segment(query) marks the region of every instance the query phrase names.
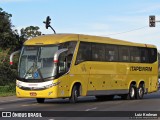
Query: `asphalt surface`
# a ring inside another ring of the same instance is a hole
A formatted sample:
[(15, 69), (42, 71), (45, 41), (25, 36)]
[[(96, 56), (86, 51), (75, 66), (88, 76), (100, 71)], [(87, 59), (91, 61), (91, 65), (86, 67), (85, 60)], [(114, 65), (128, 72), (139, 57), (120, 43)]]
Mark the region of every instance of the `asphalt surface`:
[[(156, 114), (160, 114), (160, 91), (158, 91), (158, 92), (150, 94), (145, 95), (143, 100), (123, 100), (119, 97), (118, 96), (113, 99), (115, 100), (105, 101), (97, 101), (94, 96), (88, 97), (83, 97), (79, 98), (79, 102), (75, 104), (71, 104), (68, 99), (46, 99), (44, 104), (41, 104), (37, 103), (35, 99), (25, 98), (16, 98), (16, 96), (4, 97), (0, 97), (0, 107), (1, 115), (3, 114), (1, 113), (5, 111), (10, 112), (14, 112), (14, 111), (19, 113), (24, 112), (29, 112), (46, 113), (44, 114), (45, 116), (48, 112), (49, 116), (46, 117), (45, 118), (42, 113), (42, 118), (38, 117), (39, 118), (23, 118), (23, 120), (28, 119), (33, 120), (31, 119), (50, 120), (64, 120), (62, 119), (69, 120), (128, 120), (135, 119), (135, 114), (142, 113), (146, 111), (152, 112)], [(15, 117), (15, 114), (14, 117), (10, 118), (0, 118), (0, 120), (6, 119), (8, 120), (9, 119), (13, 120), (22, 119), (21, 117)], [(101, 117), (97, 117), (96, 114), (99, 112)], [(153, 119), (152, 117), (150, 118), (144, 118), (147, 119)], [(109, 112), (114, 111), (113, 114)], [(138, 119), (143, 119), (140, 117), (138, 117)], [(153, 118), (156, 119), (160, 119), (160, 118)], [(68, 115), (70, 117), (65, 117)], [(111, 115), (107, 116), (107, 114)], [(133, 114), (130, 113), (134, 113), (134, 115)], [(122, 115), (125, 114), (124, 116)]]

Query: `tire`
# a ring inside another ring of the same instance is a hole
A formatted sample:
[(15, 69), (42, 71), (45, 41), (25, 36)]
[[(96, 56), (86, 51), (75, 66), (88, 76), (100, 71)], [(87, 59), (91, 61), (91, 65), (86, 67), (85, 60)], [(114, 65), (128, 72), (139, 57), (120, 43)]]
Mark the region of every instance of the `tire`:
[(36, 97), (37, 103), (44, 103), (45, 99), (46, 98), (37, 98)]
[(135, 85), (131, 84), (130, 87), (128, 95), (128, 99), (132, 100), (136, 99), (137, 91), (137, 89)]
[(69, 99), (70, 103), (77, 103), (78, 102), (78, 98), (80, 95), (79, 87), (76, 85), (75, 84), (72, 90), (71, 97)]
[(142, 84), (140, 84), (137, 90), (137, 99), (143, 99), (144, 93), (145, 92), (144, 89), (144, 85)]

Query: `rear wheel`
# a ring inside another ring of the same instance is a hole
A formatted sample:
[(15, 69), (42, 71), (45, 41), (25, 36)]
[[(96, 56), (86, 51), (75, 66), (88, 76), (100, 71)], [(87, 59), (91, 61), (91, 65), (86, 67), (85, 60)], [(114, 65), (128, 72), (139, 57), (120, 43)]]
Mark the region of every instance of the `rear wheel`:
[(46, 98), (37, 98), (36, 97), (37, 103), (44, 103), (45, 99)]
[(137, 95), (136, 97), (137, 93), (137, 90), (135, 85), (131, 84), (129, 89), (129, 93), (127, 94), (121, 95), (121, 99), (125, 99), (126, 100), (130, 99), (131, 100), (136, 99)]
[(75, 84), (72, 90), (71, 97), (69, 99), (70, 103), (74, 103), (78, 102), (78, 98), (80, 95), (80, 91), (78, 86), (76, 85)]
[(144, 85), (142, 84), (141, 83), (137, 90), (137, 99), (143, 99), (144, 93), (145, 92), (144, 89)]
[(128, 98), (131, 100), (135, 99), (137, 94), (137, 90), (135, 85), (131, 84), (130, 87), (129, 91)]

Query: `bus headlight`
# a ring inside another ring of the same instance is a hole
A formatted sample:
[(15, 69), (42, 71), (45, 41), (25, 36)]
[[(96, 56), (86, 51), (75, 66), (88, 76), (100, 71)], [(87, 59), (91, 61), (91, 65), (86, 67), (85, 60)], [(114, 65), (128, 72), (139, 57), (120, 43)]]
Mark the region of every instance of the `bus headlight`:
[(17, 81), (16, 84), (17, 87), (21, 88), (22, 87), (22, 83), (19, 81)]
[(54, 86), (56, 86), (61, 82), (55, 82), (57, 83), (53, 83), (49, 85), (46, 85), (45, 88), (50, 88)]
[(49, 85), (44, 86), (46, 87), (44, 88), (49, 88), (53, 87), (53, 83)]

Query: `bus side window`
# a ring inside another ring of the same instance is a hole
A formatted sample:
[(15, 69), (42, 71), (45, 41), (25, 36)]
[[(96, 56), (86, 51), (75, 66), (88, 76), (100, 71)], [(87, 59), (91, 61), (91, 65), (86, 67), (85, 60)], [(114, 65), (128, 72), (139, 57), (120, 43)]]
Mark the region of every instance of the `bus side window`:
[(150, 48), (148, 49), (149, 53), (150, 58), (149, 56), (150, 60), (149, 58), (149, 63), (154, 63), (157, 59), (157, 49), (153, 48)]
[(119, 58), (120, 62), (130, 62), (129, 48), (130, 47), (123, 46), (119, 46)]
[(87, 42), (80, 42), (80, 43), (77, 55), (76, 62), (75, 64), (78, 64), (85, 61), (90, 61), (91, 59), (91, 43)]
[(97, 43), (93, 43), (92, 46), (92, 60), (95, 61), (105, 61), (105, 45)]
[(141, 63), (148, 63), (149, 61), (148, 56), (149, 58), (148, 53), (148, 52), (146, 48), (141, 48)]
[(73, 54), (68, 54), (66, 57), (67, 61), (66, 59), (67, 69), (69, 69), (72, 61)]
[(67, 72), (67, 68), (65, 67), (67, 67), (66, 62), (66, 52), (64, 52), (60, 54), (58, 61), (59, 61), (58, 66), (59, 66), (58, 69), (58, 74), (61, 75), (65, 74)]
[(130, 56), (131, 62), (135, 63), (133, 62), (137, 63), (140, 63), (141, 61), (140, 48), (136, 47), (130, 47)]
[(105, 49), (106, 53), (105, 51), (106, 55), (105, 54), (106, 58), (105, 56), (106, 61), (108, 61), (113, 62), (118, 61), (118, 50), (116, 45), (106, 45), (106, 51)]

